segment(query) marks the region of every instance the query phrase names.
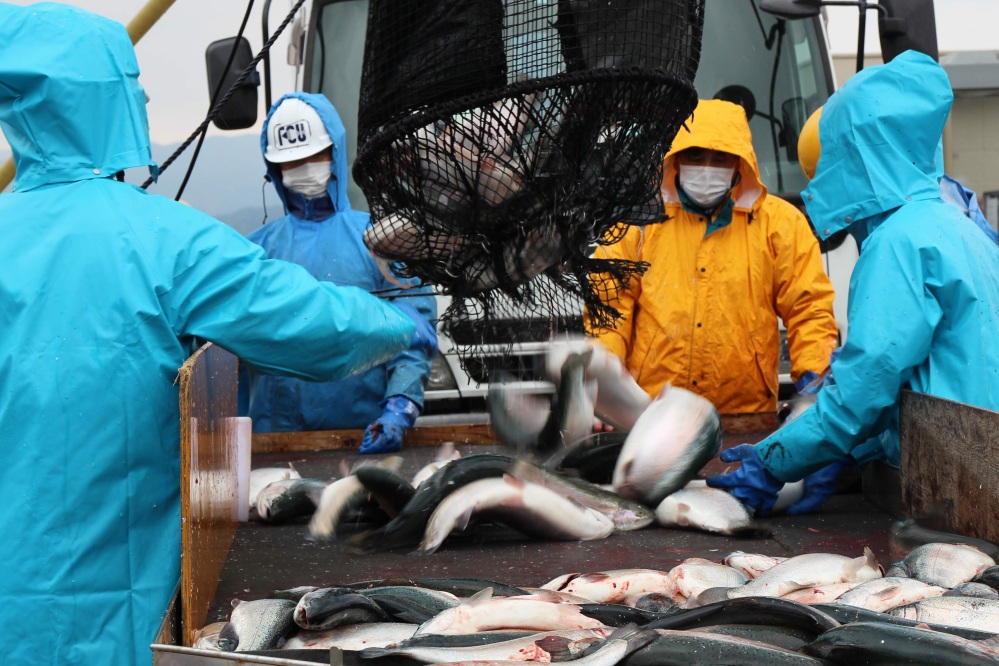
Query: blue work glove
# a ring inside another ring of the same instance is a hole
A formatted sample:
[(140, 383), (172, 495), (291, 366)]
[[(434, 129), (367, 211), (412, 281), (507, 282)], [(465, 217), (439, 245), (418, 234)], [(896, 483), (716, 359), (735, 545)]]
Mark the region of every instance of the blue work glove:
[(414, 425), (420, 411), (419, 407), (412, 401), (404, 396), (396, 395), (385, 400), (382, 415), (368, 426), (365, 432), (358, 453), (365, 454), (389, 453), (401, 450), (405, 432)]
[(412, 319), (417, 327), (410, 348), (424, 351), (428, 356), (432, 356), (438, 351), (437, 334), (434, 325), (425, 317), (421, 314), (412, 306), (404, 303), (392, 303), (398, 310)]
[(799, 515), (813, 511), (839, 490), (838, 480), (841, 473), (856, 464), (850, 456), (826, 466), (804, 478), (804, 490), (802, 498), (787, 508), (784, 512), (789, 515)]
[[(822, 376), (812, 371), (806, 371), (801, 376), (794, 384), (795, 389), (798, 393), (815, 392), (821, 387), (821, 383), (816, 380), (820, 380)], [(813, 390), (809, 390), (811, 384), (817, 384), (816, 388)]]
[(785, 485), (768, 471), (753, 445), (742, 444), (722, 452), (719, 458), (725, 462), (741, 461), (741, 467), (730, 473), (707, 478), (706, 482), (708, 486), (725, 490), (745, 504), (750, 511), (758, 516), (769, 516), (777, 499), (778, 491)]

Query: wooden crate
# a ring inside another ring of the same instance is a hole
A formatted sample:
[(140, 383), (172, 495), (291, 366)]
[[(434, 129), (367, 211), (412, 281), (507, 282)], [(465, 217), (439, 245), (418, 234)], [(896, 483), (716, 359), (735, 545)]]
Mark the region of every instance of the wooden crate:
[(905, 513), (917, 521), (935, 525), (936, 529), (999, 543), (999, 413), (920, 393), (903, 391), (900, 407), (902, 505)]
[(180, 370), (181, 456), (181, 531), (182, 551), (180, 597), (180, 635), (184, 645), (191, 645), (195, 632), (204, 626), (237, 526), (237, 439), (235, 418), (237, 413), (237, 358), (218, 346), (207, 344), (190, 357)]

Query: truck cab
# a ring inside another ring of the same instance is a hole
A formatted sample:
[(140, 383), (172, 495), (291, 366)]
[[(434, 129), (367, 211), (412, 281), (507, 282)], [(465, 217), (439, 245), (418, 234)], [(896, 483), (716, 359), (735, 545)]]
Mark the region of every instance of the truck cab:
[[(810, 114), (824, 103), (834, 89), (833, 71), (823, 24), (819, 15), (803, 20), (784, 20), (762, 10), (757, 0), (706, 0), (701, 57), (695, 85), (700, 98), (723, 98), (743, 105), (749, 117), (761, 175), (769, 191), (799, 206), (806, 179), (797, 162), (796, 148), (799, 130)], [(487, 332), (468, 331), (468, 340), (451, 340), (441, 331), (441, 353), (435, 361), (427, 389), (425, 415), (430, 416), (483, 410), (490, 375), (499, 369), (540, 392), (552, 390), (543, 373), (543, 359), (548, 340), (517, 340), (511, 352), (505, 340), (490, 345)], [(312, 3), (305, 32), (302, 86), (306, 91), (324, 93), (338, 110), (348, 130), (348, 159), (352, 161), (356, 153), (357, 114), (368, 9), (368, 0), (316, 0)], [(822, 244), (823, 262), (836, 290), (835, 312), (842, 340), (847, 330), (846, 299), (849, 277), (858, 252), (853, 239), (844, 235)], [(782, 394), (791, 391), (790, 361), (782, 334), (781, 376)], [(462, 364), (456, 346), (479, 344), (477, 362)], [(367, 210), (363, 193), (352, 180), (348, 187), (353, 207)], [(447, 306), (447, 296), (442, 296), (441, 309)]]

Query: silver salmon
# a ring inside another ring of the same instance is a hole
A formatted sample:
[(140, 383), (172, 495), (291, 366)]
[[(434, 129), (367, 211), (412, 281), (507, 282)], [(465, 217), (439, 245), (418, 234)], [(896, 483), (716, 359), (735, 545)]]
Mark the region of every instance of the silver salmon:
[(689, 391), (667, 384), (653, 402), (642, 414), (631, 430), (617, 461), (613, 479), (614, 490), (620, 495), (656, 506), (667, 496), (683, 487), (705, 464), (720, 452), (722, 433), (719, 413), (708, 400)]

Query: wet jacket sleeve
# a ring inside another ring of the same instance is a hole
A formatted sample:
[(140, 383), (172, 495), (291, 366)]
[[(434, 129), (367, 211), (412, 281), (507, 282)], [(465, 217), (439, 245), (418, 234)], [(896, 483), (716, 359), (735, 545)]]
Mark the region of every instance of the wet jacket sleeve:
[(385, 362), (409, 344), (415, 329), (410, 319), (389, 305), (361, 289), (317, 281), (302, 267), (283, 261), (267, 259), (263, 250), (230, 228), (207, 217), (197, 218), (191, 216), (178, 220), (158, 250), (165, 261), (172, 261), (172, 282), (160, 299), (178, 334), (207, 339), (229, 350), (262, 374), (279, 374), (317, 381), (334, 381)]
[(775, 256), (774, 266), (775, 294), (777, 311), (785, 325), (792, 367), (791, 376), (795, 381), (808, 370), (821, 375), (829, 366), (830, 353), (838, 346), (838, 330), (833, 309), (834, 291), (831, 283), (823, 268), (818, 242), (804, 217), (797, 209), (783, 201), (778, 201), (770, 213), (777, 217), (771, 226), (776, 230), (771, 235), (771, 248)]
[(942, 309), (928, 289), (925, 267), (945, 261), (933, 248), (917, 247), (904, 232), (904, 225), (896, 225), (894, 229), (883, 229), (886, 233), (870, 238), (854, 269), (849, 302), (850, 332), (841, 353), (832, 366), (837, 383), (820, 391), (815, 406), (756, 446), (768, 469), (778, 478), (786, 482), (794, 481), (855, 451), (869, 439), (891, 425), (901, 389), (913, 375), (913, 370), (927, 359), (934, 331), (942, 317)]
[[(405, 396), (422, 408), (424, 403), (424, 391), (429, 375), (432, 359), (425, 351), (407, 348), (394, 356), (387, 365), (387, 382), (384, 399), (396, 395)], [(436, 299), (428, 288), (421, 288), (417, 291), (427, 294), (420, 297), (410, 296), (400, 300), (412, 306), (432, 323), (437, 319)]]
[[(595, 337), (625, 362), (629, 353), (633, 332), (634, 316), (641, 291), (641, 281), (633, 278), (627, 289), (619, 290), (611, 295), (606, 302), (619, 311), (620, 316), (610, 328), (593, 328), (585, 314), (583, 320), (588, 334)], [(640, 259), (641, 229), (637, 227), (631, 227), (620, 241), (611, 245), (597, 247), (593, 258), (604, 259), (623, 259), (636, 262)]]

